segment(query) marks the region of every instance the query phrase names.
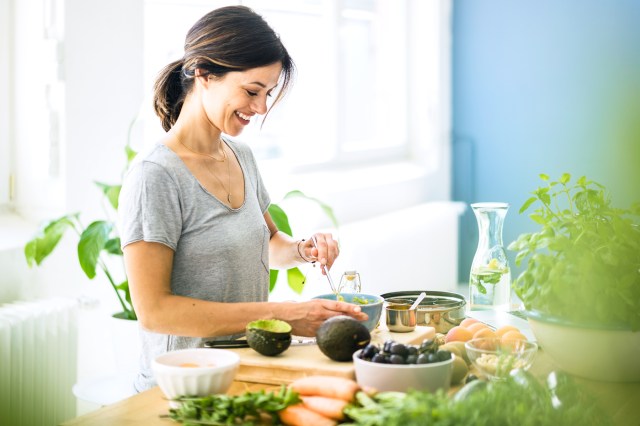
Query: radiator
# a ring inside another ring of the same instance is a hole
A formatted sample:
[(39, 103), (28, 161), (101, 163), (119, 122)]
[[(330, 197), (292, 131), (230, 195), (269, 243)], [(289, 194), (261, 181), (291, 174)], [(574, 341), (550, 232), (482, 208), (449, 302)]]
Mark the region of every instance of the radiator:
[(48, 299), (28, 302), (17, 302), (0, 305), (0, 425), (29, 426), (54, 425), (76, 416), (76, 400), (72, 393), (72, 387), (76, 380), (77, 372), (77, 340), (78, 336), (77, 317), (77, 301), (67, 299)]

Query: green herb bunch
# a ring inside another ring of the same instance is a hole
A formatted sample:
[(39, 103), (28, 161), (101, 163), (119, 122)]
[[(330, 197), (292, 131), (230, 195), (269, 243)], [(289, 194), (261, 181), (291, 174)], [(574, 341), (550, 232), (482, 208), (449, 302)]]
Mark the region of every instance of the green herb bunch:
[(518, 252), (514, 262), (519, 266), (526, 261), (526, 268), (513, 282), (514, 289), (528, 310), (533, 310), (579, 323), (595, 323), (603, 325), (630, 327), (634, 330), (640, 330), (640, 203), (636, 203), (628, 210), (613, 207), (609, 196), (604, 186), (583, 176), (572, 184), (570, 174), (566, 173), (554, 182), (545, 174), (539, 175), (545, 185), (538, 188), (519, 210), (522, 214), (532, 206), (538, 207), (528, 216), (541, 227), (537, 232), (521, 234), (508, 248)]
[(235, 425), (240, 424), (245, 425), (264, 424), (264, 417), (268, 418), (272, 424), (282, 424), (277, 413), (287, 407), (302, 402), (298, 394), (294, 391), (283, 385), (278, 392), (267, 392), (263, 390), (252, 392), (246, 392), (241, 395), (232, 395), (220, 394), (203, 397), (182, 397), (175, 400), (181, 403), (179, 408), (170, 409), (169, 418), (187, 425)]
[(434, 393), (411, 390), (406, 393), (398, 392), (381, 392), (371, 396), (363, 392), (357, 393), (355, 402), (347, 406), (344, 411), (350, 421), (344, 425), (361, 426), (421, 426), (425, 425), (442, 426), (493, 426), (497, 425), (510, 426), (598, 425), (602, 426), (612, 424), (600, 407), (596, 405), (593, 396), (564, 374), (555, 372), (550, 373), (544, 385), (530, 374), (522, 370), (515, 370), (503, 380), (489, 383), (479, 380), (468, 383), (451, 398), (442, 389)]

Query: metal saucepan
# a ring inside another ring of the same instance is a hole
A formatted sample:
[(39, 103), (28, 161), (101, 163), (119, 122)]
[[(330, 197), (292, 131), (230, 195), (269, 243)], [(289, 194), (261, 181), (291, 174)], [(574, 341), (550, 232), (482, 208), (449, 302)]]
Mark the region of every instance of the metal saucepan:
[[(445, 334), (452, 328), (458, 325), (465, 317), (466, 299), (460, 294), (450, 292), (430, 291), (426, 291), (426, 296), (418, 306), (416, 316), (416, 324), (420, 326), (430, 326), (435, 328), (436, 332)], [(419, 296), (422, 290), (415, 291), (405, 291), (385, 293), (381, 295), (385, 300), (385, 302), (396, 305), (406, 305), (410, 306)]]

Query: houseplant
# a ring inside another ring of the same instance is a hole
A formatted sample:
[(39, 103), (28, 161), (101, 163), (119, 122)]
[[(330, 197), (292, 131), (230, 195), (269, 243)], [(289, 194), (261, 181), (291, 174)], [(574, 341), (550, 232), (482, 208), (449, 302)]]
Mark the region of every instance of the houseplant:
[[(81, 221), (79, 213), (68, 214), (45, 223), (33, 238), (25, 246), (24, 253), (29, 266), (39, 265), (54, 251), (61, 239), (68, 230), (73, 230), (79, 237), (77, 249), (79, 265), (90, 280), (96, 277), (97, 270), (101, 270), (116, 294), (122, 310), (114, 314), (115, 318), (133, 320), (137, 318), (131, 299), (128, 282), (123, 266), (117, 275), (112, 271), (113, 263), (108, 261), (107, 257), (122, 257), (123, 253), (120, 248), (120, 240), (116, 225), (116, 215), (121, 184), (108, 184), (96, 182), (97, 187), (101, 190), (110, 218), (93, 221), (86, 228)], [(275, 223), (282, 232), (292, 235), (292, 230), (287, 215), (280, 205), (273, 203), (269, 206), (269, 211)], [(310, 197), (295, 189), (286, 194), (284, 198), (302, 198), (317, 204), (337, 228), (338, 223), (331, 207), (316, 198)], [(304, 274), (296, 267), (287, 270), (287, 281), (292, 290), (299, 294), (303, 291)], [(125, 173), (137, 154), (128, 144), (125, 148), (126, 162)], [(270, 274), (270, 292), (274, 289), (279, 271), (271, 269)], [(125, 277), (121, 281), (118, 276)], [(123, 265), (120, 260), (117, 265)]]
[(534, 333), (544, 349), (567, 371), (586, 377), (608, 380), (640, 380), (640, 365), (635, 361), (640, 344), (640, 202), (627, 209), (615, 208), (605, 187), (582, 176), (573, 183), (570, 174), (566, 173), (554, 182), (545, 174), (540, 175), (544, 185), (536, 189), (520, 210), (522, 214), (535, 205), (535, 209), (529, 216), (539, 227), (538, 231), (521, 235), (507, 247), (517, 252), (515, 262), (518, 267), (526, 261), (524, 269), (513, 282), (513, 288), (523, 302)]

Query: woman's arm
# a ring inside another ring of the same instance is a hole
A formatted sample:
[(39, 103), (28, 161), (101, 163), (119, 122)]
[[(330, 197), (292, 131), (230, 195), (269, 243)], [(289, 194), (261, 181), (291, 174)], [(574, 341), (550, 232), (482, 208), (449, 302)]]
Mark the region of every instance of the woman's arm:
[(285, 233), (278, 230), (268, 211), (264, 215), (265, 221), (271, 233), (269, 248), (270, 267), (274, 269), (288, 269), (297, 266), (302, 263), (316, 261), (326, 265), (329, 270), (339, 254), (339, 250), (337, 242), (333, 238), (331, 234), (325, 233), (317, 233), (312, 236), (316, 238), (317, 249), (311, 239), (303, 240), (296, 240)]
[(341, 302), (317, 299), (307, 302), (295, 303), (275, 302), (229, 303), (213, 302), (172, 294), (170, 283), (173, 260), (173, 250), (163, 244), (140, 241), (127, 245), (124, 249), (124, 258), (133, 304), (142, 327), (152, 332), (184, 336), (199, 337), (223, 336), (244, 332), (247, 323), (253, 320), (274, 318), (286, 321), (292, 325), (294, 334), (305, 336), (314, 336), (317, 329), (323, 321), (333, 316), (343, 314), (352, 316), (357, 319), (366, 319), (366, 314), (362, 313), (359, 306)]

